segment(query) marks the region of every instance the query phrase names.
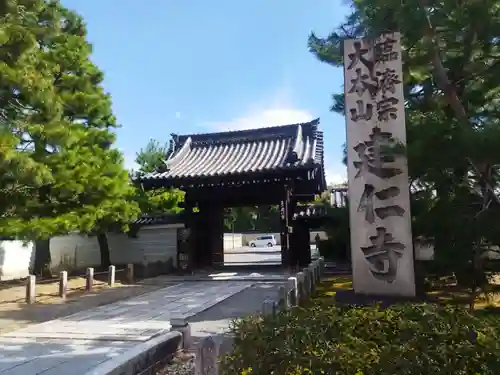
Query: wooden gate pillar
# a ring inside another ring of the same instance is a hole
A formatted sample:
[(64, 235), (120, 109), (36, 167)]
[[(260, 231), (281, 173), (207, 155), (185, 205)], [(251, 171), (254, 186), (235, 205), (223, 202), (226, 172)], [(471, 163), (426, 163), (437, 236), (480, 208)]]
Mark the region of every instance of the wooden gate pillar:
[(291, 266), (290, 259), (290, 243), (291, 233), (293, 230), (292, 224), (293, 216), (295, 211), (296, 203), (296, 199), (292, 197), (292, 188), (285, 185), (284, 193), (284, 197), (280, 204), (280, 219), (281, 223), (280, 227), (281, 247), (281, 262), (283, 266), (287, 267)]
[(211, 265), (224, 265), (224, 208), (221, 206), (215, 206), (211, 208), (210, 221), (212, 231), (211, 234), (211, 242), (212, 246), (211, 253)]
[(292, 268), (298, 272), (299, 261), (300, 245), (300, 239), (298, 238), (300, 234), (300, 230), (299, 226), (301, 225), (301, 221), (294, 219), (292, 225), (293, 228), (290, 237), (290, 246), (289, 263)]
[[(197, 243), (197, 233), (195, 219), (193, 215), (193, 210), (194, 204), (189, 200), (189, 196), (190, 195), (186, 194), (184, 205), (184, 225), (187, 230), (185, 234), (187, 238), (183, 238), (181, 242), (182, 242), (183, 249), (178, 249), (178, 265), (183, 262), (185, 271), (190, 270), (192, 271), (196, 266), (196, 254), (195, 254)], [(182, 254), (182, 259), (179, 259), (179, 250)]]
[(298, 218), (294, 220), (291, 251), (291, 261), (293, 266), (306, 267), (311, 261), (310, 234), (309, 224), (306, 219), (302, 218)]
[(217, 263), (219, 265), (224, 263), (223, 236), (224, 214), (223, 208), (220, 206), (211, 204), (207, 202), (207, 203), (200, 204), (198, 216), (199, 215), (198, 229), (201, 234), (198, 246), (200, 265), (204, 267), (210, 267)]
[(306, 219), (300, 227), (299, 244), (297, 247), (299, 248), (299, 264), (302, 268), (308, 266), (311, 262), (311, 255), (310, 232), (310, 228), (309, 224)]

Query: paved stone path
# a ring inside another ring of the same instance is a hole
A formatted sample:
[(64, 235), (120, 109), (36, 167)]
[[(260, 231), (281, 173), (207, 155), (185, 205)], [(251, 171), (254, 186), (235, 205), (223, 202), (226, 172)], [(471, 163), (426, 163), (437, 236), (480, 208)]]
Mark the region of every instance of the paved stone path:
[(234, 295), (220, 303), (189, 318), (188, 321), (191, 326), (191, 333), (193, 341), (192, 349), (195, 349), (198, 342), (203, 338), (209, 336), (218, 338), (222, 343), (221, 352), (227, 351), (233, 342), (227, 334), (229, 329), (230, 322), (236, 318), (240, 318), (261, 312), (263, 301), (267, 299), (278, 300), (279, 296), (279, 287), (285, 285), (285, 281), (269, 281), (267, 282), (259, 282), (239, 293)]
[(257, 271), (235, 270), (228, 270), (221, 270), (199, 271), (193, 275), (182, 275), (184, 276), (169, 275), (159, 276), (158, 279), (165, 284), (170, 283), (177, 283), (185, 281), (195, 282), (194, 281), (200, 282), (221, 281), (241, 281), (256, 282), (279, 281), (286, 281), (291, 274), (286, 270)]
[[(268, 281), (264, 282), (258, 282), (240, 293), (236, 294), (220, 303), (188, 319), (191, 329), (192, 340), (191, 353), (194, 354), (198, 345), (204, 337), (211, 336), (221, 343), (220, 353), (224, 354), (230, 351), (232, 347), (232, 339), (228, 332), (230, 323), (234, 319), (247, 316), (261, 312), (262, 304), (264, 300), (268, 299), (277, 300), (279, 295), (279, 287), (286, 283), (283, 281)], [(172, 375), (177, 374), (181, 375), (194, 374), (193, 368), (194, 364), (193, 359), (183, 362), (167, 365), (157, 373), (160, 375)]]
[[(235, 265), (281, 265), (281, 246), (268, 247), (246, 247), (224, 250), (224, 265), (228, 266)], [(311, 245), (311, 256), (314, 258), (318, 257), (319, 253), (316, 249), (316, 245)]]
[(119, 355), (152, 338), (170, 330), (170, 317), (191, 317), (240, 292), (251, 286), (249, 282), (219, 281), (217, 282), (186, 282), (158, 290), (144, 295), (86, 311), (59, 319), (32, 326), (0, 336), (0, 375), (7, 375), (79, 375), (110, 359)]

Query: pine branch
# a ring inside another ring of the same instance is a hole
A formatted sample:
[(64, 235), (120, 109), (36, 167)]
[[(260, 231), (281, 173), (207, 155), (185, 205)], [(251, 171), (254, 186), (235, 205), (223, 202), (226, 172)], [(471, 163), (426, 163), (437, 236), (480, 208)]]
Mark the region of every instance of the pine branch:
[[(446, 70), (443, 65), (440, 55), (440, 51), (438, 46), (436, 30), (431, 21), (428, 13), (426, 10), (425, 0), (418, 0), (421, 9), (424, 13), (427, 21), (425, 36), (427, 43), (429, 55), (434, 68), (434, 75), (438, 84), (443, 91), (448, 102), (458, 120), (467, 126), (471, 125), (465, 109), (458, 96), (456, 87), (449, 79)], [(485, 187), (494, 199), (496, 203), (500, 205), (500, 199), (495, 193), (493, 188), (487, 178), (487, 171), (483, 172), (469, 156), (465, 156), (467, 161), (475, 173), (483, 180)]]

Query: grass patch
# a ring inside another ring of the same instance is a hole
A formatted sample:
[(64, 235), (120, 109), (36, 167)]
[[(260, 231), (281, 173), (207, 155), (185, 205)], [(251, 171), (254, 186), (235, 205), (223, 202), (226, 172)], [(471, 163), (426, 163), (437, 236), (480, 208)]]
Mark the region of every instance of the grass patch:
[(338, 291), (345, 290), (349, 290), (353, 289), (352, 276), (348, 275), (349, 276), (344, 275), (340, 276), (334, 276), (323, 279), (320, 283), (316, 288), (316, 295), (312, 298), (319, 299), (329, 299), (335, 296)]
[[(471, 300), (471, 291), (464, 287), (458, 286), (453, 278), (449, 277), (444, 277), (433, 281), (430, 285), (429, 289), (426, 293), (426, 301), (440, 304), (469, 305)], [(353, 289), (352, 276), (348, 275), (340, 275), (338, 276), (331, 276), (323, 279), (317, 287), (316, 292), (312, 299), (326, 300), (330, 300), (335, 296), (338, 291)], [(486, 293), (478, 294), (475, 300), (475, 309), (486, 309), (490, 311), (497, 311), (500, 315), (500, 287), (499, 278), (494, 278), (492, 284), (486, 289)]]

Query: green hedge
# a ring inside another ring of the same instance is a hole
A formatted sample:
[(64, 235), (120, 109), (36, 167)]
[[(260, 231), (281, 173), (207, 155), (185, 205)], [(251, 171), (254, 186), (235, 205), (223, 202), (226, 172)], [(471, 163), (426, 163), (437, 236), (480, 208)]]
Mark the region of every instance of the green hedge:
[(343, 374), (350, 375), (430, 375), (434, 374), (477, 375), (500, 374), (500, 355), (498, 323), (496, 319), (477, 319), (463, 309), (424, 304), (416, 305), (403, 305), (384, 309), (376, 307), (338, 307), (330, 305), (318, 304), (307, 308), (297, 308), (290, 312), (279, 313), (277, 317), (252, 317), (234, 322), (233, 329), (235, 336), (234, 351), (222, 359), (222, 375), (250, 374), (255, 375)]

